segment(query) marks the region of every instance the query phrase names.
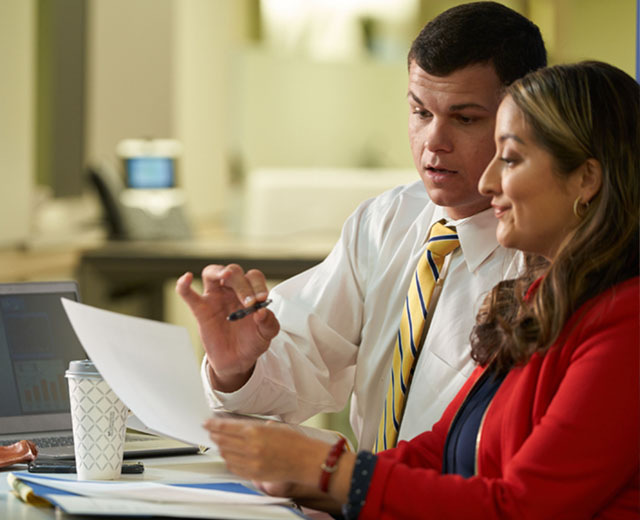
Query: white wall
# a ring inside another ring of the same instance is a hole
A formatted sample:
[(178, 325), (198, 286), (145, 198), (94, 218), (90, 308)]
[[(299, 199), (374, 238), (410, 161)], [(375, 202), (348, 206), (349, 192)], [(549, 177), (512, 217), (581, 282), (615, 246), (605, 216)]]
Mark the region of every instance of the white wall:
[(173, 42), (173, 0), (90, 0), (88, 5), (87, 94), (87, 156), (90, 161), (115, 160), (115, 146), (121, 140), (127, 138), (163, 138), (174, 137), (173, 123), (174, 119), (173, 92), (174, 63)]
[(260, 49), (246, 49), (237, 61), (235, 83), (232, 100), (239, 126), (235, 145), (241, 153), (248, 169), (267, 167), (360, 167), (385, 168), (412, 167), (407, 134), (408, 105), (406, 100), (407, 68), (405, 60), (385, 62), (368, 59), (340, 62), (314, 62), (298, 58), (273, 54)]
[(175, 67), (173, 104), (176, 116), (174, 129), (177, 137), (184, 145), (184, 156), (181, 162), (181, 184), (187, 194), (189, 214), (197, 219), (206, 219), (219, 216), (226, 211), (228, 195), (229, 147), (230, 134), (234, 116), (229, 101), (233, 87), (230, 75), (234, 48), (241, 45), (243, 23), (245, 14), (246, 2), (235, 0), (191, 0), (175, 2), (174, 35), (174, 49)]
[(33, 0), (1, 0), (0, 5), (0, 68), (3, 78), (0, 82), (0, 246), (19, 244), (27, 238), (30, 228), (32, 184), (34, 165), (33, 151), (35, 134), (33, 126), (34, 118), (34, 88), (35, 12)]
[(610, 0), (605, 2), (601, 0), (535, 0), (528, 3), (528, 14), (541, 28), (549, 53), (549, 64), (573, 62), (588, 59), (595, 59), (611, 63), (634, 77), (635, 72), (636, 0)]

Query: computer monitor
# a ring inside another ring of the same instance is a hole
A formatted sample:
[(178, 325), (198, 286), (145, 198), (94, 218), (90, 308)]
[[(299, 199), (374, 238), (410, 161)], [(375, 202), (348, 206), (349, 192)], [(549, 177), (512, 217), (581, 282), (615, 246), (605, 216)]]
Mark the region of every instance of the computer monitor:
[(175, 187), (175, 160), (170, 157), (139, 156), (124, 159), (127, 188), (135, 189), (163, 189)]

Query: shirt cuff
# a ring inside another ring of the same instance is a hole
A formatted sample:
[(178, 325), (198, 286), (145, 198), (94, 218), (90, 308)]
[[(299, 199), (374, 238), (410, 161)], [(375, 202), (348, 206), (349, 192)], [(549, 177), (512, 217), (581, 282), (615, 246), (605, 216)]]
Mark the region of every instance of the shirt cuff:
[(206, 394), (211, 408), (215, 410), (217, 409), (236, 410), (241, 409), (243, 404), (245, 404), (250, 397), (260, 390), (263, 379), (264, 371), (259, 358), (256, 362), (253, 372), (249, 379), (242, 387), (235, 391), (231, 392), (224, 392), (214, 389), (211, 383), (209, 365), (205, 354), (203, 359), (201, 375), (206, 387)]
[(361, 510), (364, 505), (377, 460), (377, 456), (367, 451), (360, 451), (357, 455), (352, 475), (347, 503), (343, 505), (342, 510), (344, 518), (348, 520), (355, 519), (359, 516)]

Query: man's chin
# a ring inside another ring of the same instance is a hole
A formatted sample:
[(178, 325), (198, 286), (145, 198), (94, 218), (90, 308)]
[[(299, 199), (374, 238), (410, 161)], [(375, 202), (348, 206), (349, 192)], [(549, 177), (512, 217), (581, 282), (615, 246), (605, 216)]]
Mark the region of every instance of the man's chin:
[(462, 219), (479, 213), (491, 207), (491, 198), (483, 198), (478, 200), (464, 201), (451, 197), (449, 193), (443, 193), (443, 190), (433, 189), (427, 188), (427, 192), (431, 201), (436, 205), (444, 208), (448, 216), (453, 219)]

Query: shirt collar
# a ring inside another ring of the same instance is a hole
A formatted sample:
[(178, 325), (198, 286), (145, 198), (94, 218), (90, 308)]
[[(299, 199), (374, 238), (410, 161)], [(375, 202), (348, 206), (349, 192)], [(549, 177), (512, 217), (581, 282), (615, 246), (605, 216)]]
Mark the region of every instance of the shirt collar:
[(496, 237), (496, 232), (498, 221), (495, 216), (492, 207), (486, 210), (466, 218), (454, 221), (447, 217), (445, 210), (441, 207), (436, 207), (432, 224), (443, 218), (446, 220), (446, 224), (455, 226), (460, 240), (460, 249), (470, 272), (474, 272), (499, 246)]

